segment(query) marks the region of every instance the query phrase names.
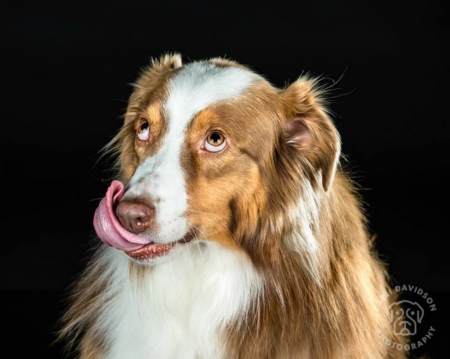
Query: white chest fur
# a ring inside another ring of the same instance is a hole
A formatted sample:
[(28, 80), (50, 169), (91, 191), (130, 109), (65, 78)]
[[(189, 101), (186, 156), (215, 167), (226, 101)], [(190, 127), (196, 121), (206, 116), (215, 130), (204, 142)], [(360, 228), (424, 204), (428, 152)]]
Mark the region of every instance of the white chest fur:
[(111, 290), (114, 294), (101, 315), (98, 326), (105, 331), (110, 350), (107, 355), (108, 359), (139, 359), (156, 358), (161, 359), (220, 358), (224, 355), (221, 337), (223, 327), (245, 313), (252, 298), (257, 295), (262, 285), (262, 281), (248, 259), (241, 253), (223, 248), (216, 244), (209, 242), (192, 245), (174, 254), (169, 261), (141, 271), (130, 271), (130, 261), (125, 254), (114, 249), (108, 249), (105, 253), (111, 272)]

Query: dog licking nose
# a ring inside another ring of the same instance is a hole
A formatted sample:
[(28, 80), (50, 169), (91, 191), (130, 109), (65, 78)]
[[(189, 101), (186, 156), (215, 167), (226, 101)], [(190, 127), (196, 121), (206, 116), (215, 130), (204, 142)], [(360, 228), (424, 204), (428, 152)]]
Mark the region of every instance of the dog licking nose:
[(124, 186), (122, 182), (114, 180), (108, 189), (105, 196), (100, 202), (98, 207), (95, 212), (93, 222), (96, 233), (103, 242), (108, 245), (121, 250), (130, 251), (137, 250), (145, 245), (149, 244), (149, 240), (144, 237), (125, 229), (118, 219), (115, 211), (120, 204), (125, 192)]
[(407, 333), (392, 325), (399, 312), (405, 314), (395, 323), (406, 323), (408, 314), (389, 287), (387, 270), (377, 256), (356, 187), (341, 165), (341, 140), (326, 107), (324, 95), (332, 88), (312, 77), (302, 76), (284, 88), (277, 88), (249, 68), (233, 61), (219, 58), (183, 64), (180, 54), (168, 54), (153, 62), (135, 82), (121, 129), (104, 149), (117, 155), (117, 177), (124, 181), (113, 180), (95, 211), (93, 222), (95, 232), (105, 245), (100, 247), (74, 288), (74, 300), (63, 318), (64, 326), (61, 333), (77, 346), (81, 358), (148, 358), (281, 359), (291, 358), (348, 359), (407, 359)]
[(127, 201), (121, 201), (118, 205), (116, 209), (116, 215), (123, 227), (130, 232), (138, 234), (141, 233), (152, 226), (155, 215), (155, 208), (142, 203)]

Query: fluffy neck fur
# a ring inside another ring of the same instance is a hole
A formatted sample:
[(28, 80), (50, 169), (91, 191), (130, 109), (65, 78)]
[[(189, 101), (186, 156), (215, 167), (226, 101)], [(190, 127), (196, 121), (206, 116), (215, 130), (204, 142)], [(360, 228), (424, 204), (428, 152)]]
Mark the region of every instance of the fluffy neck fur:
[[(333, 185), (328, 193), (322, 192), (316, 222), (311, 223), (312, 232), (320, 247), (320, 254), (310, 252), (315, 248), (290, 248), (274, 245), (269, 259), (260, 256), (257, 251), (253, 253), (256, 263), (265, 262), (258, 269), (263, 279), (264, 286), (260, 297), (254, 298), (251, 309), (246, 314), (246, 326), (251, 329), (243, 331), (231, 326), (228, 332), (229, 358), (398, 358), (404, 358), (405, 353), (396, 349), (392, 350), (383, 342), (381, 334), (397, 343), (403, 343), (405, 338), (395, 337), (386, 316), (389, 304), (386, 300), (387, 282), (384, 266), (378, 259), (372, 248), (359, 202), (351, 183), (346, 176), (338, 172)], [(297, 230), (296, 223), (304, 224), (304, 220), (299, 217), (303, 208), (315, 208), (312, 203), (299, 207), (289, 226), (280, 226), (279, 235), (292, 236), (296, 241), (307, 243), (307, 239), (300, 237), (306, 233)], [(275, 231), (266, 230), (269, 235), (276, 236)], [(247, 243), (255, 243), (255, 238)], [(284, 216), (280, 210), (279, 216)]]
[(172, 260), (154, 267), (146, 267), (130, 261), (123, 253), (108, 247), (99, 249), (75, 290), (77, 297), (66, 318), (67, 324), (64, 334), (79, 335), (85, 331), (81, 346), (82, 358), (178, 358), (182, 359), (197, 358), (219, 358), (226, 357), (227, 349), (223, 340), (223, 333), (230, 322), (239, 322), (248, 309), (252, 299), (257, 297), (262, 287), (261, 278), (244, 253), (225, 249), (211, 242), (198, 242), (176, 254)]

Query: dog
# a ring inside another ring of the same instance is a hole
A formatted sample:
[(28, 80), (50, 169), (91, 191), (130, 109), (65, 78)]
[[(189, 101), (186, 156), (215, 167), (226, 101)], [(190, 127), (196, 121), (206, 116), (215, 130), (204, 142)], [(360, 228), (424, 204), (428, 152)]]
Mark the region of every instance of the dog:
[(390, 296), (390, 278), (385, 265), (378, 257), (354, 180), (340, 164), (341, 140), (326, 106), (326, 90), (314, 76), (302, 76), (284, 88), (278, 88), (249, 67), (229, 59), (218, 57), (184, 64), (180, 54), (172, 53), (153, 60), (141, 73), (133, 86), (121, 129), (104, 150), (115, 157), (117, 173), (95, 211), (93, 224), (99, 240), (93, 256), (70, 290), (71, 298), (63, 317), (59, 337), (83, 359), (195, 359), (248, 358), (351, 359), (406, 358), (405, 337), (396, 332), (389, 314), (395, 301)]

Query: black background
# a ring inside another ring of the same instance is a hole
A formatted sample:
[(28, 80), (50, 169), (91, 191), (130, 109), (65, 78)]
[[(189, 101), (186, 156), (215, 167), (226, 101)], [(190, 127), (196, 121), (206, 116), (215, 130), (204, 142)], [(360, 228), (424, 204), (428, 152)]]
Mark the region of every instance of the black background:
[(277, 1), (265, 6), (260, 3), (189, 1), (74, 1), (39, 2), (3, 1), (1, 7), (1, 122), (0, 129), (2, 194), (0, 280), (6, 345), (14, 351), (13, 357), (62, 358), (61, 344), (51, 345), (57, 320), (62, 312), (65, 290), (85, 264), (93, 236), (92, 215), (111, 178), (108, 160), (99, 160), (99, 151), (113, 136), (119, 127), (131, 89), (130, 84), (151, 58), (167, 52), (181, 52), (185, 61), (224, 56), (250, 66), (280, 88), (305, 73), (325, 77), (328, 83), (337, 82), (331, 95), (331, 109), (343, 142), (343, 152), (358, 181), (381, 257), (387, 262), (395, 284), (411, 284), (429, 293), (438, 308), (435, 312), (427, 312), (423, 328), (431, 324), (436, 330), (433, 338), (416, 355), (426, 351), (432, 358), (445, 358), (448, 329), (449, 280), (448, 239), (448, 212), (449, 68), (449, 5), (444, 1), (387, 2), (373, 1), (336, 2), (331, 0), (284, 2)]

